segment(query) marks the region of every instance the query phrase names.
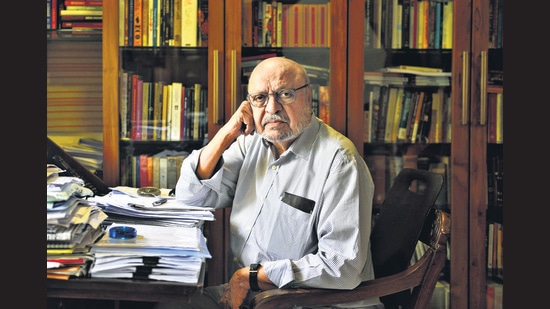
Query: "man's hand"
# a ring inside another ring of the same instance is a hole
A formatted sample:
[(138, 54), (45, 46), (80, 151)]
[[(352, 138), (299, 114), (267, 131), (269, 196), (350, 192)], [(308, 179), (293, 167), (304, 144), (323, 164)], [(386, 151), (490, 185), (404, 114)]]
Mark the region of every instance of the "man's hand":
[(221, 301), (222, 308), (227, 309), (238, 309), (243, 302), (247, 295), (250, 288), (248, 275), (249, 271), (249, 267), (245, 267), (236, 271), (229, 281), (228, 287), (222, 296)]

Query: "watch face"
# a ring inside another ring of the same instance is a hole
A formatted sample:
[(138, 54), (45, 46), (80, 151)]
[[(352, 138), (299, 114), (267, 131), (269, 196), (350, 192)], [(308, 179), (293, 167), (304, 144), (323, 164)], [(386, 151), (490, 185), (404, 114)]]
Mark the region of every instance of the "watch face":
[(251, 264), (250, 266), (250, 270), (258, 270), (258, 269), (260, 266), (260, 264), (258, 264), (254, 263), (256, 264)]

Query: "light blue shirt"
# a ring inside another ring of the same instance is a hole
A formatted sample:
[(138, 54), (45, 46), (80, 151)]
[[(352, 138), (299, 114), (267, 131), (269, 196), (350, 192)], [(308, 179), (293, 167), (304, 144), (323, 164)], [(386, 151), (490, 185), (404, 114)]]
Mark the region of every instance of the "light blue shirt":
[(362, 281), (374, 278), (370, 249), (371, 220), (374, 185), (369, 169), (351, 141), (343, 135), (314, 117), (311, 124), (280, 158), (275, 158), (268, 143), (258, 134), (251, 136), (242, 135), (225, 151), (213, 176), (209, 179), (200, 181), (195, 173), (201, 149), (195, 150), (184, 160), (176, 189), (176, 198), (192, 205), (212, 206), (217, 208), (232, 207), (230, 222), (230, 256), (231, 274), (237, 269), (253, 263), (261, 263), (269, 279), (279, 287), (302, 287), (352, 289)]

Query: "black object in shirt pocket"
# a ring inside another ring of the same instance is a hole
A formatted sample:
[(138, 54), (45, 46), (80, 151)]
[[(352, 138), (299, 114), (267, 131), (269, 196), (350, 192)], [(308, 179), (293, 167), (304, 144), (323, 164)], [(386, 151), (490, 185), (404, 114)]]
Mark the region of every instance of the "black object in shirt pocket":
[(315, 205), (315, 201), (299, 196), (286, 192), (282, 196), (281, 200), (285, 203), (297, 209), (307, 213), (311, 213), (313, 210)]

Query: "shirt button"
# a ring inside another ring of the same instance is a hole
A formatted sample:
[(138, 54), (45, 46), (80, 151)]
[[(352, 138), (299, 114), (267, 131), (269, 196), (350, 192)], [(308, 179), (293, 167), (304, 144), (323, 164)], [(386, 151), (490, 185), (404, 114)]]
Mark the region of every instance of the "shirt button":
[(234, 257), (233, 260), (234, 262), (238, 262), (238, 258), (236, 257)]
[(279, 167), (274, 165), (271, 167), (273, 171), (274, 170), (275, 170)]

